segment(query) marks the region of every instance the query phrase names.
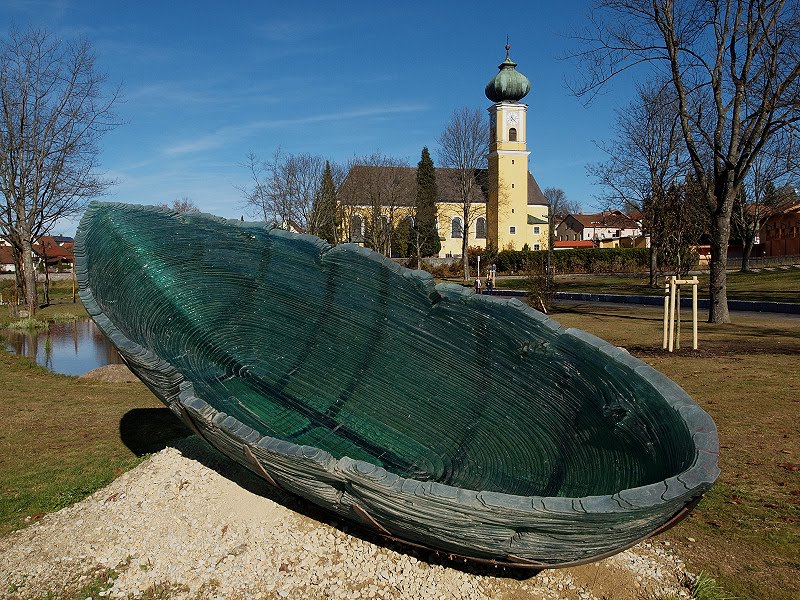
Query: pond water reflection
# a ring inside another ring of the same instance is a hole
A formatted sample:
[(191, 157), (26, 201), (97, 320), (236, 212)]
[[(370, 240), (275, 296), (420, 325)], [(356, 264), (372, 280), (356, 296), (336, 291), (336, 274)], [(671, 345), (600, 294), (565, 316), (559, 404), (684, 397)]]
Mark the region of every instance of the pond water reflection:
[(69, 375), (80, 375), (103, 365), (123, 363), (115, 348), (100, 331), (91, 319), (82, 319), (74, 322), (50, 323), (48, 330), (0, 330), (0, 341), (8, 351), (31, 359), (54, 372)]

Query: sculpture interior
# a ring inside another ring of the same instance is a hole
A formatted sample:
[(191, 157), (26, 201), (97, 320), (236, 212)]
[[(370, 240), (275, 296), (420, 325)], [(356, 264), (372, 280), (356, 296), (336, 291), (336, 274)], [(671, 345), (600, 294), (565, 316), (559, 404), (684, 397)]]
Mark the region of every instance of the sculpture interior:
[(178, 214), (155, 207), (92, 203), (82, 220), (76, 239), (77, 272), (83, 304), (135, 373), (168, 406), (205, 439), (270, 482), (394, 538), (480, 560), (534, 567), (559, 566), (594, 560), (619, 551), (681, 518), (717, 478), (717, 434), (712, 420), (673, 382), (622, 350), (581, 331), (567, 328), (516, 300), (477, 295), (459, 285), (435, 284), (428, 273), (406, 269), (367, 249), (347, 244), (331, 247), (317, 238), (204, 215)]

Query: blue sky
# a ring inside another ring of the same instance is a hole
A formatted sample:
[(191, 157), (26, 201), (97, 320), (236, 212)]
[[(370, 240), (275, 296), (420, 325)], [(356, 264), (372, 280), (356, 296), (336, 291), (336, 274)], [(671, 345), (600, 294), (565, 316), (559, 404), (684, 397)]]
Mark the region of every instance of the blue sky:
[[(109, 87), (121, 84), (124, 100), (117, 108), (123, 124), (102, 139), (101, 170), (116, 181), (105, 200), (153, 204), (188, 196), (203, 210), (231, 218), (246, 214), (238, 187), (248, 183), (248, 173), (242, 165), (249, 151), (266, 158), (279, 146), (286, 152), (309, 152), (340, 161), (378, 151), (416, 163), (423, 145), (428, 145), (436, 161), (436, 139), (456, 107), (489, 107), (483, 89), (503, 59), (506, 34), (510, 37), (512, 57), (533, 85), (525, 101), (529, 104), (528, 139), (532, 172), (542, 187), (557, 186), (588, 209), (596, 205), (597, 188), (586, 174), (585, 165), (603, 158), (593, 141), (610, 137), (615, 108), (629, 102), (633, 91), (629, 82), (619, 81), (588, 108), (565, 88), (564, 79), (575, 76), (577, 64), (558, 58), (575, 44), (566, 35), (585, 20), (589, 2), (566, 0), (558, 3), (398, 2), (174, 2), (74, 2), (63, 0), (0, 0), (0, 23), (44, 27), (64, 37), (87, 36), (96, 50), (98, 65), (109, 75)], [(56, 232), (73, 235), (75, 223), (63, 223)]]

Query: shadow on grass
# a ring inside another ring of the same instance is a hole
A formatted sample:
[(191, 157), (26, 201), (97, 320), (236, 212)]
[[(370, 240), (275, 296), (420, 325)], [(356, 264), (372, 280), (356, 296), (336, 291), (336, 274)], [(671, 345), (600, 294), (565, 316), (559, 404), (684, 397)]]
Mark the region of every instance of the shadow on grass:
[[(557, 301), (551, 315), (557, 321), (559, 314), (571, 314), (601, 318), (616, 318), (624, 320), (645, 321), (661, 321), (660, 316), (653, 316), (652, 311), (649, 313), (643, 311), (640, 315), (634, 315), (629, 312), (621, 312), (626, 309), (635, 309), (637, 305), (625, 305), (623, 309), (617, 304), (594, 302), (588, 303)], [(620, 312), (614, 311), (613, 308), (620, 308)], [(653, 307), (647, 307), (649, 310)]]
[(355, 522), (348, 521), (317, 506), (308, 500), (272, 486), (253, 472), (227, 457), (196, 435), (192, 434), (168, 408), (150, 408), (146, 409), (133, 409), (124, 415), (120, 423), (120, 435), (123, 442), (133, 452), (139, 455), (159, 451), (168, 446), (175, 448), (185, 457), (198, 462), (248, 491), (267, 498), (295, 512), (315, 521), (326, 524), (352, 536), (396, 552), (412, 556), (427, 563), (457, 569), (468, 574), (526, 580), (539, 574), (538, 570), (520, 569), (469, 562), (459, 559), (450, 559), (448, 553), (422, 549), (388, 540)]
[(193, 434), (167, 407), (162, 408), (135, 408), (124, 414), (119, 424), (120, 438), (125, 446), (138, 456), (156, 452), (172, 445), (176, 441)]

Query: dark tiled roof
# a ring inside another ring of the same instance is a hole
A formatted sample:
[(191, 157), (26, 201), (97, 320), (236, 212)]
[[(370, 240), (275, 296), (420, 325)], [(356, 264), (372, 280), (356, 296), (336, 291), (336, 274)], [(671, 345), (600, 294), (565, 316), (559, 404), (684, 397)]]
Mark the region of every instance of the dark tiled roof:
[[(364, 198), (366, 186), (382, 185), (395, 187), (396, 194), (392, 203), (396, 206), (413, 206), (416, 192), (416, 167), (402, 167), (354, 165), (346, 177), (339, 194), (340, 200), (345, 203), (358, 205), (371, 203)], [(437, 185), (439, 197), (438, 202), (460, 203), (459, 180), (459, 170), (447, 168), (435, 168)], [(473, 203), (486, 203), (488, 194), (488, 170), (479, 169), (474, 172), (479, 185), (473, 188)], [(528, 205), (547, 205), (547, 201), (533, 176), (528, 172)]]
[(37, 242), (33, 246), (34, 252), (41, 257), (46, 255), (48, 263), (64, 260), (74, 261), (74, 242), (66, 242), (60, 245), (55, 240), (52, 236), (41, 236)]
[(593, 214), (569, 214), (566, 220), (571, 218), (578, 222), (582, 227), (603, 227), (608, 228), (631, 229), (639, 228), (639, 224), (635, 221), (620, 211), (604, 211), (604, 212)]

